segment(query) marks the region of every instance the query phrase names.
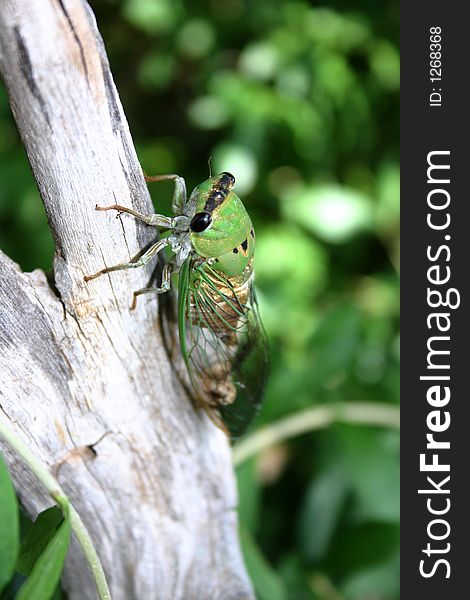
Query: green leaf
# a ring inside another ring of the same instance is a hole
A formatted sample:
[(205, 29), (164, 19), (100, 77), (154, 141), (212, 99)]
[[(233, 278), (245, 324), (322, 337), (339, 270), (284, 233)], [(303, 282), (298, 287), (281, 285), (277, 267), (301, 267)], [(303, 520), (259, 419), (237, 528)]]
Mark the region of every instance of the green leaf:
[(332, 544), (327, 558), (324, 564), (327, 571), (334, 578), (340, 578), (344, 581), (355, 574), (378, 567), (388, 561), (399, 550), (400, 538), (399, 524), (369, 522), (362, 525), (352, 525), (344, 522), (339, 529)]
[(400, 516), (400, 506), (399, 493), (400, 489), (398, 440), (398, 434), (386, 434), (382, 432), (361, 428), (343, 427), (340, 439), (342, 445), (344, 469), (348, 472), (355, 499), (355, 516), (358, 521), (379, 521), (385, 523), (398, 523)]
[(261, 496), (261, 490), (259, 481), (257, 480), (255, 460), (250, 460), (239, 466), (236, 471), (239, 494), (239, 499), (238, 514), (240, 522), (251, 531), (256, 533), (259, 523), (259, 516)]
[(288, 595), (281, 579), (268, 562), (264, 556), (249, 532), (245, 527), (240, 527), (240, 537), (243, 554), (248, 572), (255, 589), (256, 593), (260, 600), (286, 600)]
[(277, 570), (288, 592), (288, 596), (289, 600), (336, 600), (333, 598), (320, 598), (313, 592), (311, 578), (312, 580), (312, 573), (306, 569), (304, 564), (300, 557), (299, 553), (294, 551), (283, 555), (277, 566)]
[(178, 12), (178, 7), (173, 4), (168, 0), (160, 0), (155, 2), (138, 0), (127, 0), (124, 5), (123, 11), (125, 16), (134, 26), (148, 34), (167, 31), (171, 29), (177, 19)]
[(14, 489), (10, 479), (8, 471), (4, 462), (0, 454), (0, 592), (13, 575), (19, 544), (19, 526), (18, 505)]
[(330, 378), (343, 374), (352, 364), (356, 354), (360, 337), (361, 316), (353, 305), (342, 305), (326, 313), (323, 319), (312, 339), (311, 344), (315, 352), (314, 363), (316, 368), (311, 370), (310, 382), (314, 384), (322, 384)]
[(399, 598), (400, 566), (399, 548), (397, 546), (397, 551), (390, 556), (385, 562), (371, 567), (359, 568), (347, 578), (341, 585), (341, 591), (344, 597), (353, 600), (361, 600), (365, 598), (379, 597), (384, 599), (395, 598)]
[(306, 559), (313, 562), (320, 561), (326, 554), (338, 523), (340, 514), (345, 502), (348, 491), (347, 480), (343, 470), (340, 466), (329, 463), (326, 469), (314, 479), (307, 493), (303, 509), (301, 513), (299, 524), (299, 533), (300, 545)]
[(42, 553), (37, 560), (31, 572), (30, 576), (20, 590), (16, 600), (50, 600), (54, 593), (62, 572), (63, 565), (70, 541), (70, 535), (71, 529), (68, 514), (51, 539)]
[(39, 514), (37, 518), (28, 531), (21, 545), (16, 566), (16, 569), (25, 576), (29, 576), (37, 560), (56, 533), (63, 520), (63, 513), (57, 506), (53, 506)]
[(306, 188), (302, 191), (296, 190), (294, 194), (283, 201), (282, 208), (285, 218), (294, 221), (307, 228), (320, 238), (331, 243), (342, 243), (348, 240), (360, 231), (368, 231), (373, 225), (373, 205), (369, 197), (354, 189), (343, 186), (329, 184)]

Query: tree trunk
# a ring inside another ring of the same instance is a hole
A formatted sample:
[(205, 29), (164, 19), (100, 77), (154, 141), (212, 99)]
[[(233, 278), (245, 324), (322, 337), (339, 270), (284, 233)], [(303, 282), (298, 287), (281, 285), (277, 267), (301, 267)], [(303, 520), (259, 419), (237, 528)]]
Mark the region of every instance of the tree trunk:
[[(8, 258), (0, 253), (0, 415), (59, 480), (90, 532), (107, 576), (113, 599), (237, 599), (254, 597), (241, 557), (237, 533), (236, 494), (229, 442), (204, 414), (194, 410), (164, 349), (155, 296), (140, 296), (136, 310), (131, 311), (132, 292), (147, 285), (154, 266), (112, 273), (85, 284), (84, 275), (134, 257), (156, 234), (130, 217), (95, 211), (95, 205), (119, 203), (150, 215), (153, 209), (92, 12), (82, 0), (0, 0), (0, 70), (9, 94), (11, 106), (40, 191), (55, 241), (54, 288), (49, 285), (43, 272), (24, 273)], [(0, 441), (23, 505), (33, 517), (51, 503), (40, 484), (9, 448)], [(63, 578), (70, 600), (97, 598), (95, 589), (78, 544), (72, 544)]]

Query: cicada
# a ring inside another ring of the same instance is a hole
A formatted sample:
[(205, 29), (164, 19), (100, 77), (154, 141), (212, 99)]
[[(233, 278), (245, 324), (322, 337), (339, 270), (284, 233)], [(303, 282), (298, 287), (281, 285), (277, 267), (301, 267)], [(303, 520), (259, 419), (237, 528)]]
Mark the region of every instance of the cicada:
[(146, 264), (166, 246), (170, 247), (173, 255), (163, 268), (160, 288), (147, 288), (134, 292), (134, 306), (137, 295), (149, 292), (164, 293), (171, 289), (171, 274), (178, 273), (178, 326), (180, 347), (189, 377), (190, 385), (196, 406), (204, 408), (215, 422), (233, 438), (243, 434), (259, 410), (268, 374), (268, 344), (260, 318), (254, 287), (254, 268), (255, 232), (250, 218), (241, 200), (234, 192), (235, 178), (227, 172), (212, 176), (195, 188), (187, 200), (185, 179), (177, 175), (146, 177), (147, 181), (175, 180), (172, 209), (174, 217), (157, 214), (147, 216), (120, 205), (96, 208), (100, 210), (114, 210), (131, 215), (149, 225), (169, 230), (169, 235), (157, 241), (137, 260), (104, 268), (93, 275), (85, 277), (87, 281), (109, 272), (138, 267)]

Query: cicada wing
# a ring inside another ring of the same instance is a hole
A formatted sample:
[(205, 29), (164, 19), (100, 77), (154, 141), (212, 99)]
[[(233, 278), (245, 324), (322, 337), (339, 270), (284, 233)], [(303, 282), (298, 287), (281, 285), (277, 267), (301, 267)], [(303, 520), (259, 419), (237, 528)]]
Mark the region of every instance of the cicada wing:
[(259, 411), (264, 394), (269, 372), (269, 351), (267, 338), (259, 314), (258, 305), (254, 290), (251, 285), (249, 300), (246, 304), (246, 324), (244, 330), (241, 334), (237, 350), (232, 367), (232, 379), (238, 391), (234, 402), (220, 407), (220, 414), (229, 431), (232, 438), (237, 438), (244, 433)]
[(251, 282), (248, 282), (242, 294), (234, 288), (229, 279), (225, 278), (206, 265), (199, 265), (190, 257), (182, 266), (180, 273), (179, 294), (179, 312), (180, 342), (197, 404), (205, 408), (217, 424), (221, 425), (220, 416), (225, 428), (232, 437), (237, 437), (243, 433), (259, 410), (268, 372), (268, 349), (266, 337), (259, 316), (259, 312)]

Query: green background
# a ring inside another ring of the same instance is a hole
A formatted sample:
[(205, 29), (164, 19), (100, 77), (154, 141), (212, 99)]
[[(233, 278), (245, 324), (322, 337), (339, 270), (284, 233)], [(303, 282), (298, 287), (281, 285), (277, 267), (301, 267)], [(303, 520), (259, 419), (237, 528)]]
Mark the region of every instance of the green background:
[[(207, 160), (211, 155), (213, 172), (228, 170), (237, 178), (236, 190), (249, 211), (256, 229), (256, 280), (262, 315), (271, 344), (272, 371), (264, 406), (254, 428), (283, 419), (306, 408), (352, 402), (398, 403), (398, 247), (399, 173), (398, 94), (399, 90), (398, 3), (338, 0), (320, 4), (303, 1), (190, 0), (111, 0), (92, 3), (142, 166), (147, 174), (175, 172), (184, 176), (190, 189), (208, 176)], [(399, 598), (398, 548), (399, 494), (397, 430), (360, 424), (337, 424), (284, 441), (238, 467), (242, 537), (246, 561), (261, 600), (391, 600)], [(0, 247), (27, 270), (51, 267), (53, 247), (44, 212), (9, 110), (4, 91), (0, 89)], [(158, 183), (158, 212), (169, 213), (171, 187)]]

